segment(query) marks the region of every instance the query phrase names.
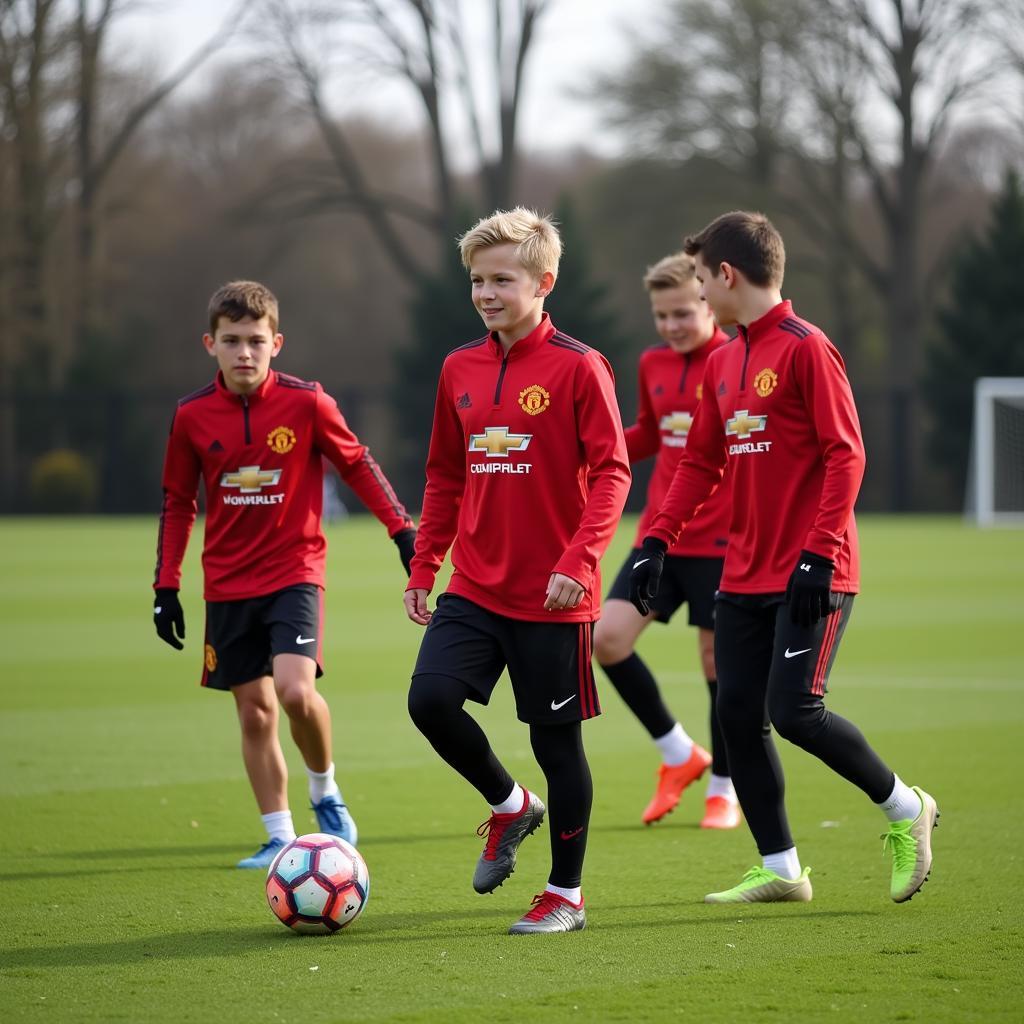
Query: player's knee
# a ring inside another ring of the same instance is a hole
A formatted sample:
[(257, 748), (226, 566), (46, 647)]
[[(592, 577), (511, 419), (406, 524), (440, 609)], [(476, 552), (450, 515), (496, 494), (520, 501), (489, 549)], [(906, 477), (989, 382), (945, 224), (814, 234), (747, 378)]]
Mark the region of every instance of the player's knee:
[(633, 650), (629, 636), (610, 627), (599, 621), (594, 631), (593, 640), (594, 656), (599, 665), (606, 666), (615, 665), (629, 657)]
[(759, 736), (763, 730), (764, 718), (762, 709), (736, 700), (724, 699), (720, 688), (716, 700), (716, 709), (719, 726), (725, 736), (742, 742)]
[(465, 695), (451, 685), (454, 681), (442, 677), (426, 675), (418, 675), (413, 677), (410, 687), (407, 704), (410, 717), (419, 730), (427, 734), (435, 724), (458, 711), (464, 703)]
[(769, 704), (769, 715), (775, 731), (786, 740), (798, 746), (805, 746), (814, 739), (821, 727), (821, 718), (823, 709), (820, 705), (812, 706), (787, 700), (776, 700)]
[(278, 696), (282, 707), (289, 718), (296, 719), (303, 719), (308, 717), (312, 712), (316, 694), (315, 688), (299, 683), (291, 684), (287, 683), (278, 687)]
[(238, 714), (241, 729), (247, 736), (260, 736), (271, 732), (276, 729), (277, 721), (276, 705), (268, 702), (254, 701), (239, 705)]

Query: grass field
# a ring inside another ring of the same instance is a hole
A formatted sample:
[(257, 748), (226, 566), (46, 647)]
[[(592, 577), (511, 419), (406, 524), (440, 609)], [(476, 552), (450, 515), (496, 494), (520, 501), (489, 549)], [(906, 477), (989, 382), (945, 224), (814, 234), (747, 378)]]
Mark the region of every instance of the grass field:
[[(332, 528), (324, 691), (333, 707), (339, 780), (356, 817), (374, 885), (366, 913), (350, 930), (329, 938), (293, 936), (264, 905), (262, 877), (231, 867), (262, 841), (261, 825), (243, 773), (231, 698), (198, 689), (202, 623), (197, 535), (186, 574), (187, 648), (179, 655), (152, 633), (150, 592), (155, 520), (0, 520), (0, 1020), (10, 1022), (127, 1021), (223, 1022), (432, 1021), (1020, 1021), (1024, 966), (1020, 896), (1024, 700), (1024, 531), (978, 532), (952, 519), (863, 518), (864, 588), (833, 673), (830, 705), (855, 720), (897, 772), (934, 793), (943, 812), (932, 879), (911, 903), (896, 907), (887, 897), (888, 863), (881, 858), (882, 815), (859, 793), (806, 755), (783, 745), (791, 820), (803, 862), (813, 867), (814, 903), (738, 908), (704, 906), (703, 893), (733, 884), (757, 858), (749, 833), (706, 834), (697, 829), (702, 800), (689, 791), (676, 813), (652, 830), (638, 825), (657, 763), (648, 739), (605, 682), (603, 715), (584, 729), (596, 788), (585, 886), (589, 928), (569, 936), (509, 937), (504, 931), (543, 886), (549, 855), (546, 829), (524, 844), (516, 874), (494, 896), (478, 897), (469, 885), (486, 808), (434, 754), (406, 719), (405, 693), (420, 634), (401, 611), (403, 579), (396, 552), (377, 525), (362, 518)], [(706, 738), (706, 701), (691, 630), (677, 623), (650, 631), (641, 648), (660, 675), (671, 706), (699, 740)], [(505, 686), (481, 718), (498, 753), (524, 785), (544, 790)], [(312, 830), (301, 767), (288, 740), (292, 804), (300, 832)], [(607, 576), (632, 538), (626, 522), (606, 563)]]

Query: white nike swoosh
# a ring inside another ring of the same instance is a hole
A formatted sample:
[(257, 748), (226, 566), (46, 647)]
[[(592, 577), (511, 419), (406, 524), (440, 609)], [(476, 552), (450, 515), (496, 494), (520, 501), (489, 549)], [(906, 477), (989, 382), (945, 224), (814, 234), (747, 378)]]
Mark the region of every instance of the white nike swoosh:
[(558, 710), (570, 702), (577, 695), (573, 694), (573, 695), (566, 699), (558, 703), (552, 701), (550, 706), (552, 710)]
[(639, 561), (635, 562), (632, 568), (635, 570), (640, 566), (651, 559), (646, 558)]
[(154, 616), (158, 615), (162, 612), (162, 608), (161, 606), (157, 606), (154, 610)]
[(791, 651), (787, 648), (784, 654), (785, 659), (789, 659), (810, 651), (812, 649), (809, 648), (797, 651)]
[(296, 644), (303, 645), (311, 643), (316, 641), (316, 637), (307, 638), (303, 638), (300, 633), (296, 638)]

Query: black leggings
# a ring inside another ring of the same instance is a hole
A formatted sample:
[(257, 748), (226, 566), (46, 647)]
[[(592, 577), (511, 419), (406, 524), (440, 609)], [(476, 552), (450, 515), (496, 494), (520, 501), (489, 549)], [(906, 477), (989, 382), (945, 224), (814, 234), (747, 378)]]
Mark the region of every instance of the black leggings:
[[(532, 750), (547, 782), (547, 820), (551, 838), (552, 864), (549, 882), (560, 887), (573, 888), (580, 885), (593, 797), (592, 781), (582, 742), (581, 722), (529, 725)], [(507, 799), (515, 782), (493, 752), (484, 732), (463, 706), (473, 691), (460, 681), (447, 676), (419, 674), (413, 678), (408, 697), (409, 713), (414, 723), (441, 757), (479, 792), (488, 804), (496, 805)]]
[(739, 801), (762, 856), (794, 847), (784, 805), (785, 780), (770, 729), (818, 758), (836, 772), (865, 792), (875, 804), (884, 801), (892, 791), (894, 776), (853, 723), (829, 711), (824, 704), (825, 684), (852, 607), (853, 595), (833, 595), (839, 605), (831, 615), (809, 629), (792, 625), (788, 604), (765, 601), (759, 608), (752, 597), (738, 603), (720, 598), (716, 608), (715, 653), (718, 676), (718, 715), (728, 751), (728, 762)]

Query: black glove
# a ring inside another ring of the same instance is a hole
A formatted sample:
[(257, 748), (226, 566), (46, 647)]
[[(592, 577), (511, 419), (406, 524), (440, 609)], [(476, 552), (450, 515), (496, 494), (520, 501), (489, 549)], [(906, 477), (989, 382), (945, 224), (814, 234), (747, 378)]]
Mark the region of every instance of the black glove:
[(636, 555), (630, 576), (628, 596), (630, 601), (640, 614), (646, 616), (650, 611), (650, 603), (657, 595), (663, 570), (667, 543), (652, 537), (645, 537), (640, 550)]
[(811, 627), (830, 613), (830, 589), (834, 571), (834, 563), (830, 559), (802, 549), (795, 569), (788, 582), (785, 598), (790, 605), (792, 622), (804, 628)]
[(401, 561), (408, 577), (411, 575), (411, 562), (414, 555), (417, 532), (416, 528), (406, 528), (395, 534), (392, 539), (398, 548)]
[(154, 607), (154, 619), (157, 633), (159, 637), (171, 646), (179, 650), (183, 649), (182, 641), (185, 637), (185, 627), (184, 614), (178, 596), (178, 591), (173, 588), (156, 589)]

